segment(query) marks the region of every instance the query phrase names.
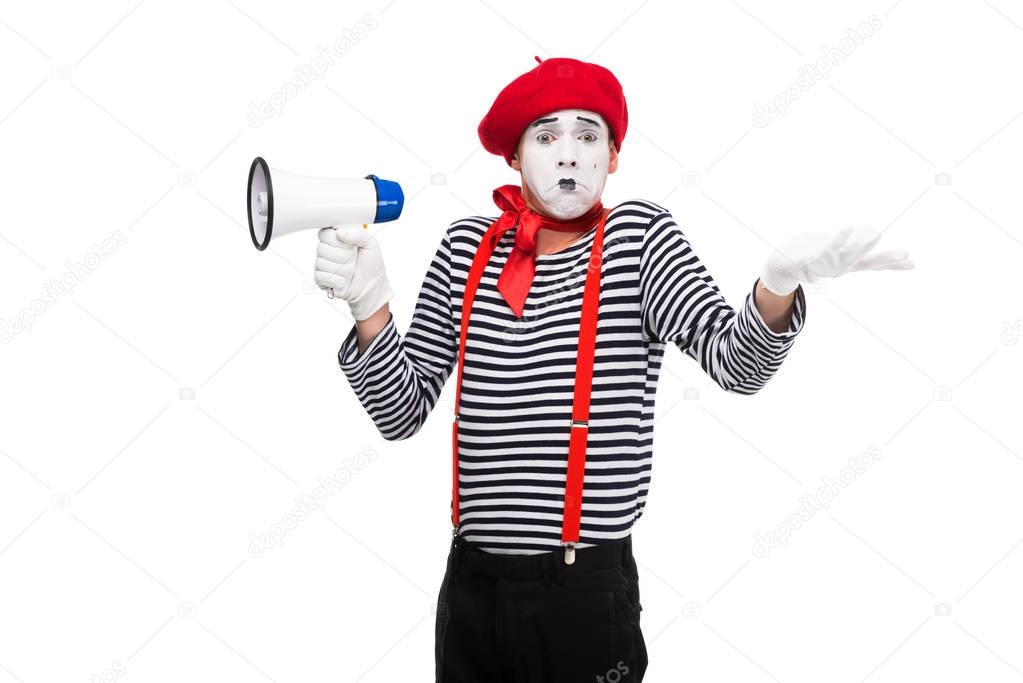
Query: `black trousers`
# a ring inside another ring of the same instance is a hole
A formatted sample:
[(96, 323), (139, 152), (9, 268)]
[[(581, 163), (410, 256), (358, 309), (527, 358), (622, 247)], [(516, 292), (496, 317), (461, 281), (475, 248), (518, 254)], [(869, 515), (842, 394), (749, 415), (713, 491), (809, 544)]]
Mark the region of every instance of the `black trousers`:
[(453, 537), (445, 574), (438, 596), (435, 629), (436, 683), (640, 683), (647, 667), (647, 652), (640, 626), (641, 607), (636, 564), (632, 554), (632, 538), (577, 550), (574, 564), (565, 565), (563, 550), (539, 555), (502, 555), (483, 552), (476, 544)]

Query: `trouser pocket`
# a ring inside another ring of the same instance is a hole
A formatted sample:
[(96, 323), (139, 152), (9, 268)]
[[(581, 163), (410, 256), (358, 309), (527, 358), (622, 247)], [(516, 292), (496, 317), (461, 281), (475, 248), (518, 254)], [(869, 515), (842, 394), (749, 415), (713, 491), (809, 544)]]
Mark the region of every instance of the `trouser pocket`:
[(444, 660), (446, 639), (448, 624), (450, 617), (448, 605), (447, 601), (439, 598), (436, 606), (435, 629), (435, 679), (436, 683), (441, 683)]
[(627, 587), (620, 587), (610, 592), (613, 598), (612, 662), (619, 670), (620, 674), (633, 673), (637, 663), (639, 644), (641, 638), (638, 611), (629, 596)]
[(637, 613), (641, 612), (643, 608), (641, 603), (638, 570), (635, 560), (630, 556), (626, 564), (619, 568), (628, 585), (628, 596), (634, 608)]
[(629, 667), (631, 680), (637, 682), (642, 679), (648, 664), (648, 658), (646, 646), (641, 626), (641, 615), (642, 609), (638, 579), (635, 562), (631, 558), (629, 563), (619, 569), (625, 583), (621, 591), (621, 598), (619, 602), (622, 606), (624, 621), (623, 631), (627, 632), (631, 640), (629, 653), (631, 657)]

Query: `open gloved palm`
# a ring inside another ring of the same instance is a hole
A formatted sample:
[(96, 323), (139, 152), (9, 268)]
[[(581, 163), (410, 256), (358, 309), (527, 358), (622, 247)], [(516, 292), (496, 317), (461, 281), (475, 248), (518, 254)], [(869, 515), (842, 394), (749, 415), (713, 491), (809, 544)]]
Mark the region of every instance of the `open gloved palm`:
[(915, 266), (904, 249), (893, 249), (880, 252), (870, 253), (883, 235), (872, 229), (845, 227), (833, 235), (821, 233), (805, 233), (790, 239), (774, 252), (763, 267), (760, 280), (767, 289), (778, 295), (787, 295), (794, 291), (800, 283), (813, 283), (822, 278), (834, 278), (850, 272), (869, 270), (909, 270)]

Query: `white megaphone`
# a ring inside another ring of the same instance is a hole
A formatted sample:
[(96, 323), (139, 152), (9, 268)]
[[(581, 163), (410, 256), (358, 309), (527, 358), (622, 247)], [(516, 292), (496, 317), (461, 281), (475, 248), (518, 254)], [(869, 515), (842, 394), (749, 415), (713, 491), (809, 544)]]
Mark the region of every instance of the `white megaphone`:
[(384, 180), (372, 174), (360, 179), (338, 179), (304, 176), (275, 169), (272, 174), (264, 158), (256, 157), (249, 168), (247, 193), (249, 230), (252, 241), (258, 250), (265, 250), (273, 237), (302, 230), (342, 225), (381, 223), (397, 219), (402, 211), (404, 198), (400, 185), (394, 181)]

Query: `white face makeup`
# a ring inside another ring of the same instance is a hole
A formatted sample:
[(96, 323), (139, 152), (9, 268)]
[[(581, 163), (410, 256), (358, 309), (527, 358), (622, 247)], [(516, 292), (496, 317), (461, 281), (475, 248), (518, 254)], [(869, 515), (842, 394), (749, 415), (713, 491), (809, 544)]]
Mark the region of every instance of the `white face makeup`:
[(545, 215), (562, 220), (576, 218), (591, 208), (601, 196), (609, 170), (609, 127), (598, 113), (579, 109), (568, 109), (550, 113), (531, 123), (523, 133), (520, 161), (523, 177), (530, 193)]

